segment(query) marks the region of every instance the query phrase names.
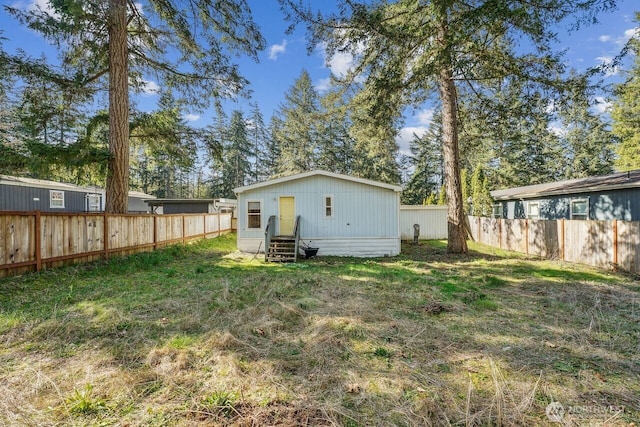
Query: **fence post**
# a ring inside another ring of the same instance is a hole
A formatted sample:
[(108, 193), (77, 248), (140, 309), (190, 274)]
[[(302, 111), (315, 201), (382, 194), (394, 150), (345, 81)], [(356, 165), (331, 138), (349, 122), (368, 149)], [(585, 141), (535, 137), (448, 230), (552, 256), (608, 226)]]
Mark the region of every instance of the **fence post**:
[(614, 219), (613, 222), (613, 263), (614, 267), (617, 267), (618, 263), (618, 224), (617, 219)]
[(154, 250), (156, 250), (158, 246), (157, 227), (157, 214), (153, 214), (153, 246)]
[(41, 236), (41, 211), (37, 210), (35, 213), (35, 222), (34, 226), (35, 230), (34, 229), (35, 234), (34, 239), (35, 237), (35, 249), (36, 267), (36, 271), (40, 271), (42, 267)]
[(530, 253), (529, 246), (529, 223), (528, 218), (525, 218), (525, 253), (528, 255)]
[(221, 234), (221, 223), (220, 218), (221, 214), (219, 211), (217, 214), (218, 230), (218, 236), (222, 235)]
[(185, 230), (186, 230), (185, 223), (185, 216), (183, 213), (182, 218), (182, 243), (183, 245), (186, 243)]
[(104, 246), (105, 260), (109, 260), (109, 223), (109, 215), (106, 211), (104, 214), (104, 221), (103, 228), (104, 240), (103, 244)]
[(498, 220), (498, 224), (499, 242), (499, 248), (502, 249), (502, 227), (503, 221), (500, 217)]
[(205, 212), (203, 215), (203, 231), (202, 238), (205, 239), (206, 237), (206, 221), (207, 215)]
[(561, 260), (565, 262), (565, 220), (563, 217), (560, 221), (561, 231)]

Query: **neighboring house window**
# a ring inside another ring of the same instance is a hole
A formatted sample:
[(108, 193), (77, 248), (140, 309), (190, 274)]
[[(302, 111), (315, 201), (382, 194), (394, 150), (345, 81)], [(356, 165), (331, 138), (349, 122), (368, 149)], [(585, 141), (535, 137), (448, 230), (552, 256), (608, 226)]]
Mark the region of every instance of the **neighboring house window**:
[(64, 200), (64, 192), (62, 191), (54, 190), (50, 190), (50, 208), (63, 208), (65, 207)]
[(101, 210), (101, 195), (99, 194), (88, 194), (87, 197), (87, 210), (90, 212), (97, 212)]
[(528, 206), (527, 211), (527, 218), (534, 219), (539, 219), (540, 215), (540, 211), (539, 204), (538, 202), (529, 202), (527, 206)]
[(493, 217), (496, 218), (502, 218), (503, 216), (503, 208), (502, 204), (494, 204), (493, 207)]
[(332, 218), (333, 216), (333, 196), (331, 195), (325, 195), (324, 198), (324, 217), (327, 218)]
[(249, 229), (258, 229), (262, 228), (261, 219), (262, 215), (261, 208), (261, 201), (247, 201), (247, 221)]
[(571, 201), (570, 208), (570, 219), (575, 220), (585, 220), (589, 219), (588, 210), (588, 199), (577, 199)]

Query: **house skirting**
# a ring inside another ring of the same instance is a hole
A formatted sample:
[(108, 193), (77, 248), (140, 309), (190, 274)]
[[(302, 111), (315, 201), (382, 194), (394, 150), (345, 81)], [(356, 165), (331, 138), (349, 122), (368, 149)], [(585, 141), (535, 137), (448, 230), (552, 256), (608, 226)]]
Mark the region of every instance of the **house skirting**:
[[(301, 246), (305, 245), (319, 248), (318, 256), (342, 256), (365, 257), (372, 257), (395, 256), (400, 254), (400, 238), (365, 237), (361, 238), (312, 238), (301, 238)], [(264, 253), (264, 239), (252, 238), (237, 238), (237, 246), (240, 251), (253, 253), (258, 252)]]

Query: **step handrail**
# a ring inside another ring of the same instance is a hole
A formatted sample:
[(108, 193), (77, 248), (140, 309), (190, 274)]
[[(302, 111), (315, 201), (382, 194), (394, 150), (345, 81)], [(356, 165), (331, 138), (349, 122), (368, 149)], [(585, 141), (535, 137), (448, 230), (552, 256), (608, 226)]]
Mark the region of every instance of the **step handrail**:
[(275, 235), (275, 220), (277, 216), (273, 215), (269, 217), (265, 230), (265, 250), (264, 248), (265, 256), (265, 261), (268, 261), (268, 257), (269, 249), (272, 237)]
[(299, 248), (300, 232), (300, 219), (301, 219), (300, 215), (296, 216), (296, 217), (294, 229), (295, 247), (294, 263), (295, 262), (297, 262), (298, 252)]

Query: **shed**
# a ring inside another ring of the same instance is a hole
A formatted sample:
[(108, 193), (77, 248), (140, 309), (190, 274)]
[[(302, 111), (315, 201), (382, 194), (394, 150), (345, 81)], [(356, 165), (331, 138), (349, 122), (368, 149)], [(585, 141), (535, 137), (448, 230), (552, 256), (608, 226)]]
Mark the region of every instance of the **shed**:
[(278, 178), (234, 189), (238, 200), (238, 222), (237, 241), (238, 249), (249, 252), (265, 251), (270, 252), (270, 241), (264, 239), (268, 233), (276, 238), (286, 236), (295, 237), (297, 232), (301, 246), (311, 246), (319, 249), (319, 255), (359, 256), (393, 256), (400, 253), (400, 239), (399, 212), (401, 187), (385, 183), (319, 170)]
[(546, 219), (607, 220), (616, 219), (630, 221), (640, 221), (640, 170), (561, 181), (492, 191), (491, 194), (495, 202), (493, 212), (495, 217), (511, 219)]
[[(80, 186), (72, 184), (53, 181), (4, 175), (0, 175), (0, 210), (23, 211), (64, 212), (99, 212), (104, 211), (105, 203), (105, 190), (99, 187)], [(129, 212), (149, 213), (149, 209), (143, 201), (155, 197), (144, 193), (132, 191), (129, 194)]]

